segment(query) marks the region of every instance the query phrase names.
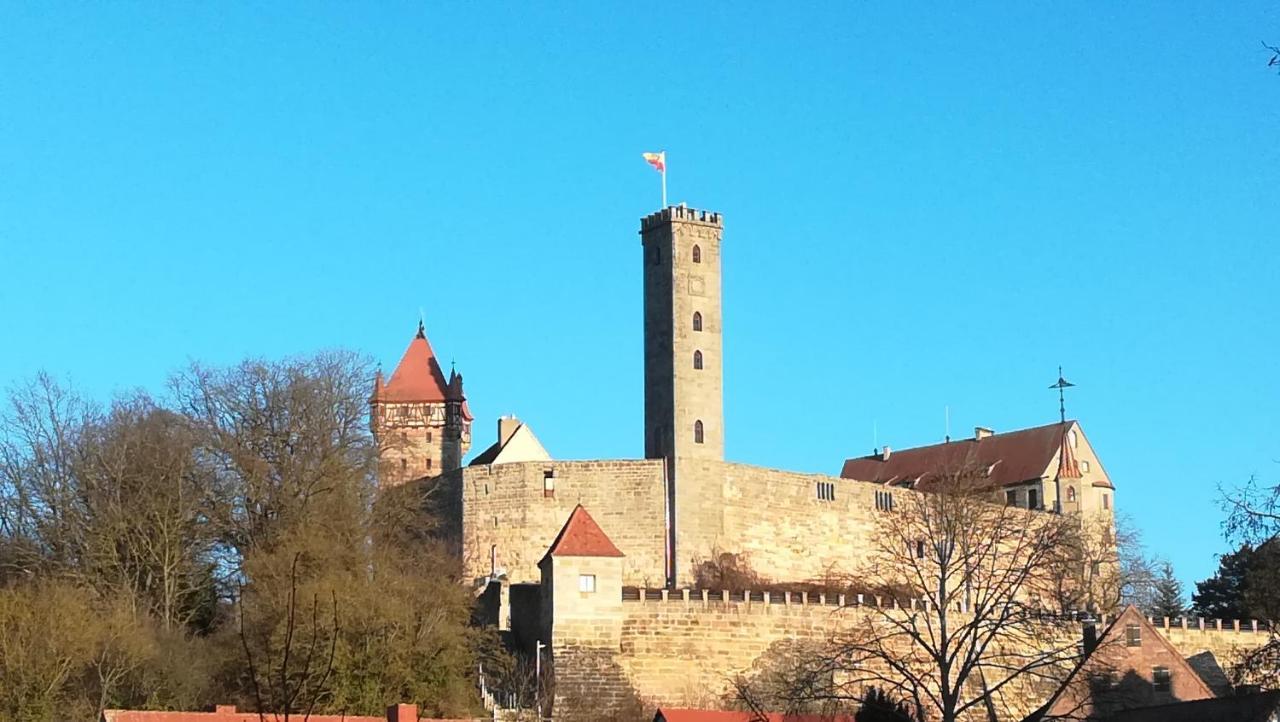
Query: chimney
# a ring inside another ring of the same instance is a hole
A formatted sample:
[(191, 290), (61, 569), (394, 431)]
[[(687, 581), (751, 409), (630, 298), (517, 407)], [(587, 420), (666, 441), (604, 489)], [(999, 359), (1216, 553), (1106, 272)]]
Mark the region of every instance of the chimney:
[(505, 446), (511, 437), (521, 425), (520, 420), (513, 415), (500, 417), (498, 421), (498, 443), (499, 447)]
[(890, 457), (892, 452), (890, 446), (886, 445), (882, 447), (881, 457), (883, 461), (887, 461)]
[(974, 430), (974, 439), (979, 441), (983, 439), (991, 436), (995, 433), (993, 429), (986, 427), (976, 426)]
[(416, 705), (412, 704), (398, 704), (392, 705), (387, 708), (386, 716), (387, 722), (418, 722), (418, 714)]
[(1091, 621), (1085, 623), (1083, 627), (1083, 639), (1084, 655), (1090, 655), (1098, 646), (1098, 633), (1096, 623)]

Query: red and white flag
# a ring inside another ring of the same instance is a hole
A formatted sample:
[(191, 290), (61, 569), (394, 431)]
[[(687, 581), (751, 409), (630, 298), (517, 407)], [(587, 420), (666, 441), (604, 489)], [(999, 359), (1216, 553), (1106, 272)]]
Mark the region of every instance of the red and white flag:
[(651, 165), (657, 170), (661, 172), (665, 172), (665, 151), (661, 151), (656, 153), (648, 152), (642, 154), (645, 161)]

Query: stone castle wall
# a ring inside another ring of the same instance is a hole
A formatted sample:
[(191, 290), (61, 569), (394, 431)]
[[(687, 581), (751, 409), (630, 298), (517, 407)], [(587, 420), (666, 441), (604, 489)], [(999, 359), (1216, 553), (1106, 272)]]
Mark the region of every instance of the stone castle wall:
[[(660, 587), (664, 582), (666, 532), (664, 463), (660, 460), (619, 460), (615, 461), (541, 461), (467, 467), (447, 475), (444, 493), (455, 494), (461, 499), (462, 547), (465, 578), (475, 580), (489, 575), (494, 564), (514, 583), (539, 582), (538, 564), (577, 504), (582, 504), (614, 543), (624, 552), (623, 583)], [(550, 472), (552, 489), (546, 489)]]
[[(878, 486), (827, 475), (791, 472), (716, 460), (683, 461), (678, 484), (695, 484), (715, 494), (716, 503), (702, 503), (677, 517), (704, 530), (690, 537), (680, 537), (675, 545), (677, 582), (691, 585), (695, 563), (717, 552), (744, 554), (750, 567), (771, 582), (821, 581), (836, 573), (853, 571), (866, 557), (876, 522), (877, 495), (892, 494), (899, 504), (904, 496), (916, 493), (905, 489), (886, 490)], [(828, 485), (835, 497), (821, 497), (818, 492), (819, 483)], [(691, 546), (690, 538), (713, 539), (707, 546)]]
[[(598, 689), (613, 692), (628, 685), (642, 699), (672, 706), (716, 706), (732, 695), (732, 681), (736, 675), (751, 676), (787, 647), (803, 649), (807, 645), (819, 645), (845, 630), (867, 623), (872, 611), (844, 597), (754, 592), (732, 594), (700, 591), (627, 589), (615, 623), (620, 631), (604, 630), (604, 620), (598, 619), (594, 628), (575, 638), (556, 641), (574, 659), (591, 659)], [(1184, 657), (1211, 650), (1224, 668), (1231, 666), (1241, 651), (1264, 643), (1268, 636), (1265, 630), (1254, 632), (1248, 623), (1237, 631), (1232, 623), (1207, 622), (1202, 630), (1196, 619), (1183, 631), (1176, 623), (1172, 629), (1159, 628)], [(1048, 697), (1048, 689), (1010, 688), (1001, 705), (1011, 719), (1020, 719)], [(1073, 629), (1067, 642), (1083, 638), (1082, 630)]]

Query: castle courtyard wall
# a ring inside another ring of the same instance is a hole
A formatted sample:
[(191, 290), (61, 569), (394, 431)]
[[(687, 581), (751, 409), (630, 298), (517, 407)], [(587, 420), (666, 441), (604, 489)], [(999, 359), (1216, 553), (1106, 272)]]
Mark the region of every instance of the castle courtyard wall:
[[(635, 585), (660, 586), (664, 583), (666, 533), (664, 463), (660, 460), (613, 460), (609, 461), (538, 461), (468, 467), (453, 473), (445, 488), (461, 497), (461, 539), (465, 578), (474, 580), (489, 576), (494, 566), (505, 572), (511, 584), (540, 582), (538, 564), (577, 504), (582, 504), (614, 543), (624, 552), (623, 583)], [(548, 473), (553, 474), (553, 491), (545, 490)]]

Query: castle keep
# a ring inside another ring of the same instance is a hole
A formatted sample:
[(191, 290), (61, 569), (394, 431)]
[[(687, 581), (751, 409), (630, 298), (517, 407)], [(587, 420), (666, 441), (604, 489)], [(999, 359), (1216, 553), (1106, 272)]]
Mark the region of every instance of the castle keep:
[[(738, 464), (724, 459), (721, 264), (724, 221), (718, 213), (673, 205), (643, 218), (640, 225), (644, 350), (644, 458), (613, 460), (556, 460), (546, 452), (528, 426), (511, 417), (499, 420), (497, 441), (463, 467), (472, 420), (457, 372), (446, 381), (421, 327), (388, 383), (378, 376), (371, 401), (371, 420), (379, 444), (384, 487), (414, 482), (445, 501), (465, 573), (489, 608), (489, 619), (525, 645), (548, 644), (559, 680), (585, 685), (603, 701), (632, 689), (644, 698), (668, 704), (696, 704), (723, 691), (731, 674), (749, 667), (773, 642), (822, 637), (841, 624), (857, 623), (856, 601), (833, 596), (695, 589), (697, 566), (723, 552), (738, 555), (761, 578), (777, 583), (816, 583), (855, 569), (867, 556), (878, 515), (888, 513), (908, 495), (927, 493), (943, 470), (979, 469), (992, 501), (1050, 513), (1074, 513), (1101, 524), (1111, 540), (1115, 487), (1079, 423), (1071, 420), (1000, 434), (979, 427), (971, 438), (847, 459), (837, 477)], [(1246, 628), (1195, 628), (1170, 635), (1185, 654), (1211, 649), (1227, 660), (1260, 636)], [(848, 605), (854, 614), (832, 615), (831, 610)]]

